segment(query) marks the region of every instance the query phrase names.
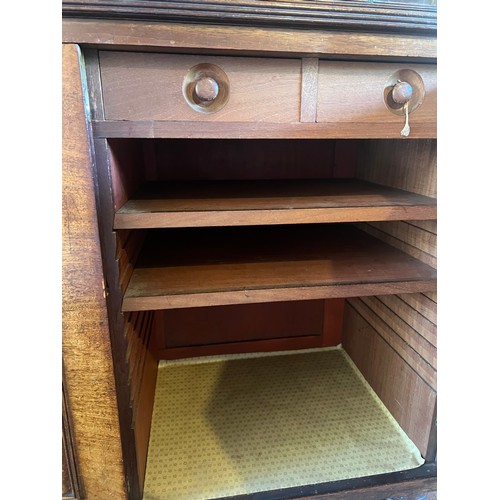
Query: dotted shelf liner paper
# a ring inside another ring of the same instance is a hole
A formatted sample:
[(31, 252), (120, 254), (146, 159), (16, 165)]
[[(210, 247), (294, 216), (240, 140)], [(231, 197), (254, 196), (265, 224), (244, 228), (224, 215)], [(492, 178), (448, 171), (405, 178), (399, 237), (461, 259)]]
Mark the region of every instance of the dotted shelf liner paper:
[(326, 349), (254, 355), (221, 356), (160, 363), (158, 373), (143, 500), (201, 500), (345, 479), (410, 469), (420, 466), (424, 462), (417, 448), (406, 435), (365, 380), (342, 348)]

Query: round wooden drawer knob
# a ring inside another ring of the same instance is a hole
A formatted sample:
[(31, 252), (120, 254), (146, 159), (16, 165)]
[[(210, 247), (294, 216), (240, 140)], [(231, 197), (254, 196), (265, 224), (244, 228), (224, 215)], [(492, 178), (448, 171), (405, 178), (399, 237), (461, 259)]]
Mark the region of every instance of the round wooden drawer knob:
[(412, 97), (413, 93), (413, 88), (408, 82), (400, 81), (394, 85), (392, 92), (392, 97), (394, 101), (399, 104), (404, 104), (410, 101)]
[(195, 86), (194, 91), (196, 95), (201, 101), (208, 102), (215, 100), (219, 93), (219, 86), (216, 80), (210, 77), (203, 77), (196, 82)]

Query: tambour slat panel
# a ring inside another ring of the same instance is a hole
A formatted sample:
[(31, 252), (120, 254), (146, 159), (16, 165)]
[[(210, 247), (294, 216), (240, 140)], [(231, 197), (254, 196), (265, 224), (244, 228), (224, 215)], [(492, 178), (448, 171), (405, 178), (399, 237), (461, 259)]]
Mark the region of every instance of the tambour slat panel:
[(151, 351), (150, 341), (153, 336), (154, 320), (154, 311), (140, 311), (136, 312), (125, 313), (125, 332), (127, 344), (128, 378), (130, 386), (130, 403), (132, 410), (132, 425), (135, 431), (136, 451), (139, 481), (141, 485), (145, 472), (149, 434), (156, 376), (157, 361)]
[[(372, 311), (376, 312), (377, 316), (395, 333), (413, 350), (426, 361), (436, 370), (436, 358), (437, 354), (435, 345), (430, 342), (416, 329), (402, 319), (401, 306), (393, 301), (386, 301), (384, 296), (378, 297), (366, 297), (361, 299)], [(398, 314), (393, 313), (398, 310)], [(417, 319), (419, 315), (414, 315)]]
[(424, 318), (436, 326), (437, 324), (437, 306), (436, 302), (432, 300), (423, 293), (418, 294), (405, 294), (397, 296), (403, 301), (419, 312), (422, 316)]
[[(397, 310), (401, 321), (408, 325), (416, 332), (434, 346), (437, 346), (436, 309), (436, 304), (429, 300), (421, 294), (400, 294), (402, 295), (383, 296), (379, 296), (378, 300), (393, 311)], [(421, 305), (430, 302), (435, 305), (425, 308)], [(431, 319), (426, 318), (426, 314), (430, 315)]]
[[(371, 308), (365, 298), (355, 298), (348, 301), (352, 308), (369, 323), (379, 336), (384, 339), (399, 356), (404, 360), (406, 364), (420, 376), (424, 382), (434, 389), (436, 388), (436, 372), (435, 368), (402, 338), (394, 330), (381, 316), (378, 311)], [(383, 366), (378, 367), (383, 369)]]
[(382, 337), (373, 326), (372, 318), (364, 318), (349, 302), (345, 311), (345, 325), (343, 346), (372, 387), (401, 426), (417, 446), (425, 458), (427, 453), (433, 414), (436, 402), (436, 394), (434, 389), (428, 384), (423, 379), (394, 348), (394, 343), (389, 339)]
[[(437, 268), (437, 260), (435, 256), (427, 252), (419, 246), (415, 246), (389, 233), (397, 231), (390, 227), (394, 222), (387, 222), (378, 226), (368, 223), (361, 223), (357, 226), (371, 235), (425, 263), (433, 268)], [(424, 248), (435, 252), (435, 250), (428, 245)]]

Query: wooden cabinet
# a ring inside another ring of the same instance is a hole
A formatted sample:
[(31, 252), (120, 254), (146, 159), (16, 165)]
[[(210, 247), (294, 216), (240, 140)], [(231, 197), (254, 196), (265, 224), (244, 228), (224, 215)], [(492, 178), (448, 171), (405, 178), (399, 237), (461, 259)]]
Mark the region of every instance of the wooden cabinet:
[[(325, 495), (329, 498), (369, 498), (432, 493), (435, 489), (436, 333), (436, 155), (436, 95), (435, 68), (427, 53), (421, 62), (417, 51), (411, 60), (358, 62), (369, 46), (344, 44), (341, 61), (336, 51), (295, 41), (301, 47), (292, 54), (281, 47), (283, 33), (271, 27), (265, 32), (276, 53), (254, 49), (247, 28), (228, 27), (226, 43), (234, 48), (222, 50), (214, 30), (203, 47), (180, 41), (177, 24), (162, 24), (172, 30), (158, 50), (145, 38), (120, 40), (118, 27), (109, 38), (82, 39), (78, 20), (67, 23), (66, 41), (82, 43), (81, 51), (71, 44), (64, 47), (68, 87), (79, 91), (66, 98), (79, 105), (80, 128), (71, 119), (65, 125), (71, 144), (65, 170), (65, 199), (71, 199), (73, 188), (85, 188), (85, 221), (71, 228), (66, 244), (68, 249), (66, 295), (67, 330), (64, 351), (68, 383), (68, 410), (75, 415), (75, 457), (80, 466), (80, 498), (98, 498), (105, 491), (114, 498), (142, 498), (151, 431), (159, 362), (166, 360), (208, 355), (324, 348), (340, 344), (422, 456), (425, 464), (414, 469), (317, 485), (304, 484), (299, 492), (285, 486), (276, 497)], [(421, 75), (425, 91), (419, 106), (409, 114), (410, 138), (400, 137), (405, 117), (386, 106), (387, 86), (393, 75), (406, 68)], [(78, 301), (80, 282), (93, 297), (84, 334), (70, 318), (76, 304), (82, 315), (87, 303)], [(186, 93), (186, 81), (197, 66), (208, 87), (195, 88), (195, 105)], [(93, 428), (85, 409), (92, 401), (92, 383), (103, 420)], [(85, 228), (89, 252), (74, 251), (72, 245), (79, 228)], [(209, 107), (222, 94), (226, 100), (220, 108)], [(306, 33), (289, 29), (286, 36), (303, 38)], [(74, 164), (71, 153), (79, 147), (82, 153)], [(101, 476), (95, 472), (99, 466), (111, 473)], [(102, 477), (106, 477), (106, 486), (99, 492)], [(96, 445), (95, 461), (88, 453)], [(395, 40), (394, 54), (401, 50)]]

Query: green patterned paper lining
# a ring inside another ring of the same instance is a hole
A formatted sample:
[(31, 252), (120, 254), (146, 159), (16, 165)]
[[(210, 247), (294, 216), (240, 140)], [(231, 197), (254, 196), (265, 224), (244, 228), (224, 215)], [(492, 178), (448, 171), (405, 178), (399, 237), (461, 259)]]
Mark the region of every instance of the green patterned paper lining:
[(144, 500), (199, 500), (332, 481), (414, 468), (424, 463), (420, 453), (396, 422), (343, 350), (336, 348), (295, 352), (215, 357), (160, 363), (157, 382), (144, 491)]

